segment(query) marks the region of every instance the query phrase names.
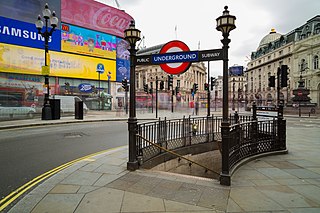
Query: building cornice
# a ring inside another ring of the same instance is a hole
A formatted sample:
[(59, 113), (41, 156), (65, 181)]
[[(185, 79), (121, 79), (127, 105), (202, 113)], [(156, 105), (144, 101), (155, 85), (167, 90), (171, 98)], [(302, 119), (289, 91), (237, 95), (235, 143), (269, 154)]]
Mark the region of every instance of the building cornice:
[[(257, 69), (264, 66), (275, 62), (281, 60), (285, 58), (290, 57), (294, 54), (290, 53), (287, 53), (289, 54), (286, 54), (280, 57), (273, 59), (270, 60), (270, 61), (262, 63), (252, 68), (250, 68), (244, 71), (245, 72), (249, 72), (253, 70)], [(250, 63), (252, 63), (251, 61)]]

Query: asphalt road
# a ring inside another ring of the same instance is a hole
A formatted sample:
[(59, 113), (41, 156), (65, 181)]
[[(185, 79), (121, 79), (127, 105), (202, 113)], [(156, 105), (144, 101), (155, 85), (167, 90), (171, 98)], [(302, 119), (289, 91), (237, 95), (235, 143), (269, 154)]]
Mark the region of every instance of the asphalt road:
[(128, 136), (127, 123), (124, 121), (109, 121), (107, 122), (85, 123), (79, 124), (65, 124), (57, 126), (49, 126), (4, 130), (0, 130), (0, 184), (0, 200), (18, 188), (34, 178), (58, 166), (84, 156), (100, 151), (128, 144)]

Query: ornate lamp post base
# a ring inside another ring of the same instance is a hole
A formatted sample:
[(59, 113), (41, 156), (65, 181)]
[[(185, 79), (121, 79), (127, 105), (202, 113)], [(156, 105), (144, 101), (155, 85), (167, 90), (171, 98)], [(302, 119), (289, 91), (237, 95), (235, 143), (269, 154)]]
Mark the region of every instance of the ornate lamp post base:
[(138, 161), (134, 161), (132, 162), (127, 162), (127, 170), (132, 171), (134, 171), (138, 169), (139, 168), (139, 164)]
[(220, 173), (220, 183), (221, 185), (230, 186), (231, 184), (231, 178), (230, 174), (228, 174)]

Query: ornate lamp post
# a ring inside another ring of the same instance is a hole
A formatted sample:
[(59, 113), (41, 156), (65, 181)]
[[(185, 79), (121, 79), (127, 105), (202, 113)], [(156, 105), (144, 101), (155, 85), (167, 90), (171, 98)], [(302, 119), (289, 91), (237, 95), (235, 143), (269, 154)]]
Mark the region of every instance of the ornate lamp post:
[[(49, 48), (48, 42), (49, 44), (49, 39), (53, 32), (57, 26), (58, 22), (58, 19), (54, 11), (52, 13), (49, 9), (48, 4), (46, 4), (44, 10), (42, 11), (43, 17), (45, 20), (45, 31), (43, 32), (41, 31), (44, 25), (43, 21), (41, 20), (41, 16), (39, 15), (37, 20), (35, 23), (36, 27), (38, 30), (38, 34), (40, 34), (45, 40), (45, 68), (42, 68), (48, 71), (49, 71), (50, 63), (49, 52), (48, 48)], [(50, 91), (49, 82), (49, 72), (48, 72), (44, 74), (45, 80), (46, 92), (44, 98), (44, 104), (42, 110), (42, 120), (51, 120), (52, 118), (51, 110), (49, 102), (49, 95)], [(48, 26), (49, 18), (52, 27), (50, 31), (48, 30)]]
[(224, 8), (223, 15), (216, 19), (217, 23), (216, 29), (222, 32), (223, 39), (221, 41), (223, 45), (223, 51), (224, 55), (223, 62), (223, 120), (221, 124), (222, 140), (222, 169), (220, 177), (220, 183), (223, 185), (230, 185), (230, 181), (229, 166), (229, 138), (230, 124), (228, 120), (228, 111), (229, 109), (228, 102), (228, 50), (230, 41), (229, 36), (230, 31), (236, 28), (235, 23), (236, 17), (229, 14), (228, 8), (226, 5)]
[(130, 53), (130, 108), (128, 121), (129, 139), (129, 160), (127, 163), (127, 169), (133, 171), (137, 169), (139, 165), (138, 165), (136, 149), (136, 131), (137, 127), (136, 108), (136, 100), (135, 91), (136, 93), (135, 84), (135, 71), (136, 55), (137, 49), (135, 48), (136, 46), (136, 42), (140, 40), (140, 35), (141, 31), (135, 28), (135, 24), (133, 20), (132, 20), (130, 25), (129, 28), (124, 31), (125, 35), (125, 40), (129, 42), (130, 46), (130, 49), (128, 49)]

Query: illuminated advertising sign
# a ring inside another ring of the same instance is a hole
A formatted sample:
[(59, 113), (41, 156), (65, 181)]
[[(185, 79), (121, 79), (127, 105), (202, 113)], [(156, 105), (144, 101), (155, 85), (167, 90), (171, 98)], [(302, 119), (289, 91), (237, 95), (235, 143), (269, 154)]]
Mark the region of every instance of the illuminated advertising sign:
[(119, 82), (120, 82), (125, 78), (129, 80), (130, 78), (130, 63), (129, 58), (130, 60), (130, 54), (128, 50), (129, 46), (129, 43), (123, 39), (119, 38), (117, 38), (117, 65), (116, 63), (117, 69), (116, 81)]
[(50, 12), (55, 11), (56, 15), (59, 19), (58, 28), (60, 28), (60, 19), (61, 21), (60, 12), (61, 5), (60, 4), (60, 0), (49, 0), (51, 1), (45, 0), (3, 0), (1, 1), (0, 12), (0, 16), (17, 20), (25, 22), (32, 23), (35, 28), (34, 22), (35, 23), (39, 14), (42, 14), (43, 9), (45, 8), (45, 4), (49, 2), (49, 9), (52, 11)]
[(105, 33), (102, 33), (78, 27), (68, 24), (62, 23), (61, 28), (61, 50), (64, 51), (94, 56), (107, 58), (114, 59), (116, 58), (116, 37)]
[[(35, 48), (39, 48), (44, 49), (44, 38), (39, 34), (37, 29), (34, 24), (29, 23), (15, 20), (3, 17), (0, 16), (0, 42), (3, 43), (13, 44), (18, 45), (31, 47)], [(53, 32), (53, 33), (49, 40), (49, 49), (51, 50), (60, 51), (60, 44), (61, 34), (59, 28)]]
[[(111, 72), (111, 76), (110, 80), (115, 82), (116, 78), (116, 60), (111, 60), (103, 59), (64, 53), (58, 52), (50, 51), (50, 76), (66, 77), (70, 78), (74, 78), (91, 79), (96, 80), (98, 79), (98, 75), (96, 71), (97, 66), (99, 63), (103, 64), (107, 73)], [(41, 68), (44, 64), (44, 51), (39, 49), (30, 48), (0, 43), (0, 72), (17, 73), (28, 74), (41, 75)], [(108, 80), (108, 74), (103, 74), (99, 76), (101, 80)]]
[(133, 18), (129, 15), (123, 11), (115, 8), (95, 1), (81, 0), (61, 0), (61, 21), (67, 23), (102, 32), (106, 33), (120, 37), (124, 38), (124, 30), (128, 28), (130, 23)]
[(229, 75), (232, 76), (242, 76), (243, 74), (243, 66), (231, 66), (233, 67), (229, 67)]
[(127, 60), (121, 59), (117, 59), (117, 65), (116, 63), (117, 70), (116, 81), (119, 82), (120, 82), (125, 78), (129, 80), (130, 78), (130, 62)]

